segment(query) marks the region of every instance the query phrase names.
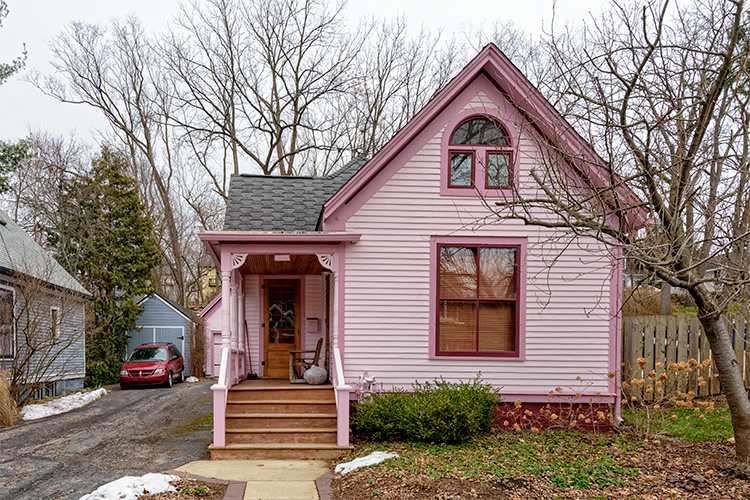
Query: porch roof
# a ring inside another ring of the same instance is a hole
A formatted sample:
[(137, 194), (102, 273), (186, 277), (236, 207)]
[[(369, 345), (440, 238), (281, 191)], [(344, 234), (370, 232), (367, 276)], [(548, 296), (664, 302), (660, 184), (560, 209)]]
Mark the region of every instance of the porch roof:
[(233, 174), (230, 181), (229, 194), (223, 230), (228, 231), (312, 231), (320, 229), (319, 222), (323, 205), (367, 163), (367, 158), (357, 157), (332, 174), (323, 177), (301, 176), (276, 176), (244, 174)]
[(218, 269), (221, 269), (221, 259), (222, 247), (228, 247), (231, 252), (259, 254), (294, 254), (328, 252), (334, 246), (350, 243), (355, 243), (361, 238), (360, 234), (337, 231), (333, 232), (321, 232), (317, 231), (305, 232), (282, 232), (232, 231), (201, 232), (199, 236)]

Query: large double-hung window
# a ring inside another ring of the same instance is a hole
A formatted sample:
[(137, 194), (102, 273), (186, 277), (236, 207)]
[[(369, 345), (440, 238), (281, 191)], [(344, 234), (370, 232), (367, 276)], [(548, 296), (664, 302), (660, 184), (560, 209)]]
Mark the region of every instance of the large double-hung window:
[(500, 356), (510, 357), (519, 355), (519, 327), (520, 317), (519, 300), (520, 288), (519, 283), (520, 245), (465, 245), (439, 244), (437, 248), (438, 267), (437, 272), (437, 307), (436, 330), (437, 344), (436, 355), (441, 356)]

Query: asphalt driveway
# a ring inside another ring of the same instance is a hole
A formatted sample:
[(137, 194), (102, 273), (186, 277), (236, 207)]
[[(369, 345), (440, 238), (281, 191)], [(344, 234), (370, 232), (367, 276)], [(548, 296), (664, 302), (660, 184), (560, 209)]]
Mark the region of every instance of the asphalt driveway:
[(177, 384), (171, 389), (161, 388), (121, 391), (118, 386), (106, 387), (112, 392), (88, 406), (66, 413), (0, 430), (0, 499), (77, 499), (103, 484), (126, 475), (139, 475), (171, 469), (190, 461), (208, 458), (208, 446), (211, 440), (211, 427), (199, 420), (212, 412), (211, 382)]

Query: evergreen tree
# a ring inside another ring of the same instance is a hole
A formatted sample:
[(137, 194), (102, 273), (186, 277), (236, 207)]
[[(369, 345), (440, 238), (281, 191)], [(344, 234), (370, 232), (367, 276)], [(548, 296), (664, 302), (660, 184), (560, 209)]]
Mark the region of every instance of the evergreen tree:
[(0, 140), (0, 194), (7, 192), (10, 188), (8, 176), (18, 169), (23, 161), (30, 157), (30, 143), (26, 140), (21, 140), (15, 143), (7, 142)]
[(116, 382), (121, 361), (127, 346), (126, 332), (134, 327), (141, 308), (135, 303), (138, 296), (153, 292), (150, 279), (152, 270), (158, 263), (157, 245), (152, 236), (153, 223), (139, 200), (134, 180), (123, 174), (127, 161), (116, 152), (104, 147), (99, 157), (93, 161), (91, 171), (83, 177), (64, 182), (58, 225), (50, 231), (50, 243), (56, 248), (60, 262), (87, 287), (94, 297), (93, 307), (94, 317), (87, 324), (87, 378), (90, 385)]

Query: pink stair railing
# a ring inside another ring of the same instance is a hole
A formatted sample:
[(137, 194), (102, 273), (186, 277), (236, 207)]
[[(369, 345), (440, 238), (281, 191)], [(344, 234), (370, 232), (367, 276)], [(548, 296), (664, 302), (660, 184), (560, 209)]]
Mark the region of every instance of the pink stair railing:
[(333, 349), (334, 359), (333, 381), (335, 394), (337, 413), (337, 442), (338, 446), (349, 446), (349, 406), (350, 402), (349, 397), (351, 391), (351, 387), (346, 385), (340, 351), (337, 347)]

